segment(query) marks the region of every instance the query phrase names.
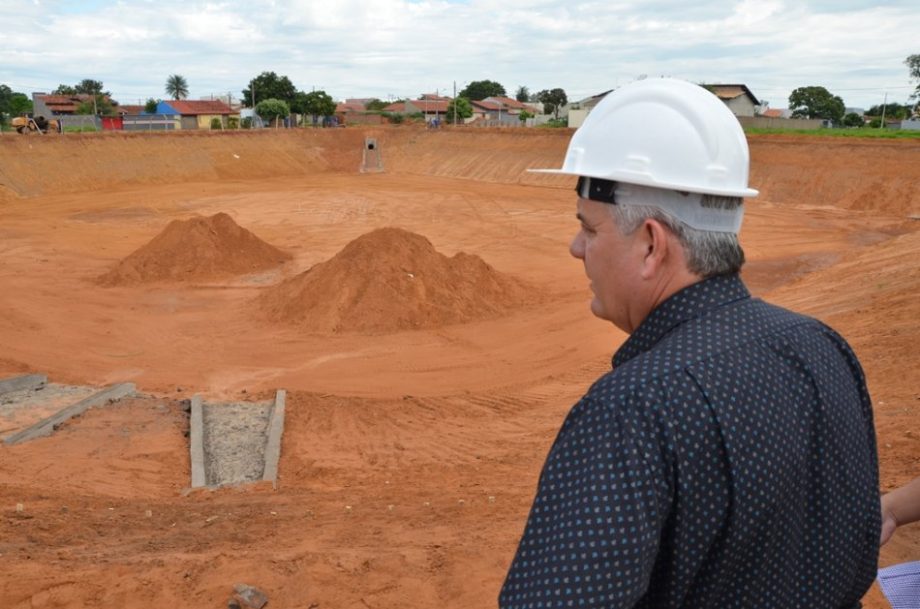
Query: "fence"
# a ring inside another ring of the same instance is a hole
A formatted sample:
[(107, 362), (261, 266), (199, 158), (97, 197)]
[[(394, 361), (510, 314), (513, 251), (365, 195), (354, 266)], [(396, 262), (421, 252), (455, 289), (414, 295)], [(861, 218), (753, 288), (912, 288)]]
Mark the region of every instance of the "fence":
[(174, 130), (178, 128), (176, 115), (156, 114), (141, 114), (137, 115), (124, 115), (123, 119), (123, 129), (126, 131), (161, 131)]
[(802, 130), (821, 129), (824, 125), (823, 119), (800, 119), (778, 118), (758, 116), (754, 117), (737, 117), (742, 126), (747, 128), (770, 129), (788, 129)]
[(63, 130), (98, 131), (102, 131), (102, 123), (101, 118), (91, 115), (62, 115), (52, 117), (61, 124)]

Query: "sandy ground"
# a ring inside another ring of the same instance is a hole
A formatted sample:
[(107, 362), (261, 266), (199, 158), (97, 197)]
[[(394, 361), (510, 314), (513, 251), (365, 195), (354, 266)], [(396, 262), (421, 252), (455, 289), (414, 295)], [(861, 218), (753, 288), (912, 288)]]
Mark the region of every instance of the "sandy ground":
[[(39, 371), (58, 383), (94, 386), (129, 380), (154, 398), (128, 400), (83, 414), (52, 436), (0, 450), (0, 605), (17, 609), (53, 607), (223, 607), (239, 581), (264, 589), (273, 607), (492, 607), (521, 532), (545, 454), (568, 408), (607, 366), (624, 335), (590, 315), (584, 271), (566, 252), (576, 226), (571, 188), (567, 180), (524, 173), (525, 168), (559, 164), (567, 142), (566, 133), (428, 132), (396, 128), (295, 134), (184, 134), (0, 139), (0, 376)], [(749, 205), (742, 237), (750, 261), (744, 276), (755, 294), (826, 320), (851, 341), (866, 369), (876, 410), (883, 490), (920, 475), (920, 385), (918, 345), (920, 222), (920, 141), (877, 142), (760, 137), (752, 139), (752, 182), (764, 195)], [(535, 302), (499, 319), (387, 334), (316, 334), (266, 320), (255, 304), (263, 290), (330, 258), (358, 236), (391, 225), (425, 236), (444, 255), (467, 252), (536, 289)], [(278, 490), (267, 485), (189, 492), (188, 417), (179, 401), (199, 392), (212, 401), (269, 400), (277, 387), (289, 390)], [(101, 288), (95, 280), (160, 232), (172, 220), (220, 213), (294, 257), (273, 270), (222, 280)], [(881, 565), (920, 558), (920, 526), (903, 528), (882, 551)], [(359, 175), (364, 136), (378, 137), (386, 172)], [(870, 609), (888, 607), (875, 587), (864, 601)]]

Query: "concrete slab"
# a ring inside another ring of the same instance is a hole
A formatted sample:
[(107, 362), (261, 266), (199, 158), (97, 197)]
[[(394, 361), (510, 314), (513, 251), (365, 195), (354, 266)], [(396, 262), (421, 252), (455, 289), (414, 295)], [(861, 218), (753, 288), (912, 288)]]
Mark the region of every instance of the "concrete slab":
[(204, 429), (203, 416), (203, 402), (200, 395), (194, 395), (191, 402), (190, 427), (190, 435), (191, 485), (194, 488), (206, 486), (206, 481), (205, 458), (203, 436)]
[(108, 387), (76, 403), (71, 405), (19, 432), (7, 437), (2, 441), (7, 445), (12, 445), (49, 435), (61, 424), (73, 417), (83, 413), (90, 408), (114, 402), (124, 397), (133, 395), (135, 391), (135, 385), (131, 383), (123, 383)]
[(265, 449), (263, 480), (270, 481), (277, 487), (277, 478), (281, 449), (281, 441), (284, 425), (286, 394), (286, 390), (280, 389), (276, 393), (275, 400), (271, 412)]
[(16, 391), (27, 390), (32, 390), (47, 384), (47, 375), (35, 374), (21, 376), (13, 377), (0, 380), (0, 394)]

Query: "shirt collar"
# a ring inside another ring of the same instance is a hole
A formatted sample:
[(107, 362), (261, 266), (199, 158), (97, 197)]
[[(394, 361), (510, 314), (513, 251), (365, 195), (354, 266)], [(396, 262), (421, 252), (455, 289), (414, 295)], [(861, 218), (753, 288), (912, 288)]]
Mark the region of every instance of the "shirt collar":
[(750, 298), (750, 293), (738, 275), (733, 274), (712, 277), (693, 284), (675, 293), (663, 302), (649, 314), (616, 352), (612, 361), (614, 367), (621, 366), (631, 359), (650, 349), (669, 333), (672, 329), (693, 318), (699, 317), (712, 310), (739, 300)]

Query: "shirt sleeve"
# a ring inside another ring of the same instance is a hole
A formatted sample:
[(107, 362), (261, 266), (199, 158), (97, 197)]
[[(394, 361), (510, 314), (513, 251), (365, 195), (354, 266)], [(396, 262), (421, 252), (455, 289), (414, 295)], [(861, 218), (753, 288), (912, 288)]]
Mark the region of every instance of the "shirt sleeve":
[(659, 541), (669, 501), (662, 491), (667, 488), (668, 475), (661, 461), (648, 450), (649, 435), (639, 421), (623, 414), (615, 405), (603, 405), (586, 395), (570, 412), (550, 452), (542, 473), (537, 494), (522, 539), (499, 598), (499, 605), (504, 609), (583, 607), (625, 608), (634, 606), (646, 592), (658, 552)]

